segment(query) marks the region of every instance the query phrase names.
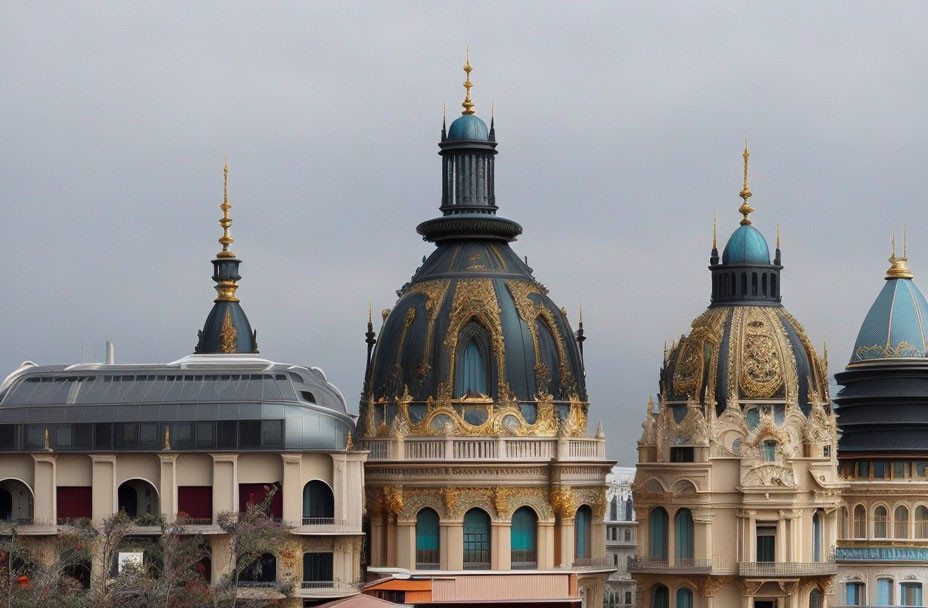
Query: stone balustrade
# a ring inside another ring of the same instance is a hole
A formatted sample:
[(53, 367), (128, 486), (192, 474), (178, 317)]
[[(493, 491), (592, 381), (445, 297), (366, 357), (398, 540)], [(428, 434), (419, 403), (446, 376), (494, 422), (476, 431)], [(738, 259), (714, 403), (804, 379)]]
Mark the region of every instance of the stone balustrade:
[(369, 450), (368, 461), (405, 460), (511, 460), (544, 462), (552, 459), (565, 460), (605, 460), (605, 439), (575, 437), (396, 437), (367, 439), (362, 442), (364, 449)]

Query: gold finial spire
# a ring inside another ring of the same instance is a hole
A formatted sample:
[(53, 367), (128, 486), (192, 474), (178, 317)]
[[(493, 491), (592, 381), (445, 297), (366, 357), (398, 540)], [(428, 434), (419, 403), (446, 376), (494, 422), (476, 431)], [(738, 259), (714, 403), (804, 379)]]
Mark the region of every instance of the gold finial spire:
[(903, 246), (903, 259), (907, 260), (907, 227), (908, 226), (904, 225)]
[(776, 247), (776, 249), (780, 249), (780, 226), (778, 223), (777, 225)]
[(583, 311), (582, 302), (582, 298), (583, 297), (579, 298), (579, 317), (578, 321), (581, 326), (583, 322)]
[(466, 51), (466, 62), (464, 68), (463, 68), (467, 76), (463, 85), (466, 90), (465, 98), (462, 104), (463, 110), (461, 115), (467, 115), (474, 114), (474, 104), (471, 99), (470, 90), (473, 85), (470, 80), (470, 74), (473, 69), (469, 62), (469, 45)]
[(716, 212), (714, 209), (713, 214), (713, 221), (712, 244), (712, 248), (717, 250), (717, 221)]
[(739, 211), (744, 216), (740, 223), (742, 225), (749, 225), (753, 223), (748, 217), (754, 209), (749, 205), (748, 200), (752, 195), (748, 185), (748, 167), (750, 154), (748, 150), (747, 140), (745, 137), (745, 148), (743, 153), (744, 163), (743, 187), (739, 195), (743, 200), (743, 204), (739, 207)]
[(886, 274), (885, 279), (892, 279), (903, 278), (910, 279), (914, 278), (914, 274), (910, 270), (907, 265), (907, 240), (906, 229), (904, 227), (903, 257), (896, 257), (895, 231), (893, 230), (891, 240), (892, 250), (892, 254), (889, 259), (891, 265)]
[(228, 247), (235, 241), (230, 234), (230, 228), (232, 221), (229, 215), (229, 210), (231, 207), (228, 202), (228, 165), (226, 160), (223, 167), (224, 175), (223, 202), (221, 208), (223, 212), (223, 217), (218, 221), (223, 229), (223, 234), (219, 241), (222, 245), (222, 249), (217, 255), (218, 258), (231, 258), (236, 256)]
[(368, 322), (368, 324), (372, 324), (372, 302), (370, 298), (369, 299)]

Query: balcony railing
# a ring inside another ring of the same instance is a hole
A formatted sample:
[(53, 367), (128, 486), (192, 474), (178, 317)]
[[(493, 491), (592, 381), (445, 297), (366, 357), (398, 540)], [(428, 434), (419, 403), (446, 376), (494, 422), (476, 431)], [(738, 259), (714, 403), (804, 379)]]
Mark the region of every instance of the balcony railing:
[(277, 586), (277, 581), (247, 581), (239, 580), (237, 584), (238, 588), (273, 588)]
[(605, 440), (595, 438), (545, 438), (507, 437), (485, 438), (461, 437), (404, 437), (400, 438), (382, 438), (363, 440), (363, 447), (371, 452), (367, 461), (398, 460), (453, 460), (457, 461), (482, 460), (548, 461), (555, 457), (561, 460), (605, 459)]
[(746, 577), (770, 577), (793, 576), (810, 576), (833, 575), (837, 573), (837, 567), (834, 560), (819, 562), (738, 562), (738, 575)]
[(595, 558), (583, 558), (575, 559), (571, 566), (575, 568), (613, 568), (615, 567), (613, 563), (610, 559), (601, 557)]
[(673, 560), (661, 559), (653, 559), (646, 556), (629, 556), (627, 570), (630, 572), (650, 572), (659, 571), (664, 572), (678, 570), (690, 572), (697, 571), (711, 571), (713, 564), (713, 560), (708, 558), (701, 558), (697, 559), (689, 558), (677, 558)]
[(212, 525), (212, 517), (194, 517), (183, 515), (178, 514), (176, 517), (176, 523), (183, 525)]
[(301, 581), (301, 589), (306, 590), (324, 590), (347, 591), (355, 591), (359, 589), (360, 583), (356, 582), (354, 583), (338, 581)]

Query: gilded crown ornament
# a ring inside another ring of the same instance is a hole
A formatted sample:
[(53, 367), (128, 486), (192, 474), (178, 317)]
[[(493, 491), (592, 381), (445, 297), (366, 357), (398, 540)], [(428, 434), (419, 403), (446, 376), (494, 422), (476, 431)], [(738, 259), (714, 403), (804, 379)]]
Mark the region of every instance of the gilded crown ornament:
[(223, 202), (221, 206), (223, 213), (223, 217), (218, 220), (223, 230), (223, 235), (219, 238), (219, 242), (222, 246), (222, 250), (217, 255), (218, 258), (232, 258), (236, 255), (228, 248), (234, 241), (230, 233), (230, 228), (232, 221), (229, 215), (229, 211), (231, 207), (228, 201), (228, 165), (226, 160), (223, 167), (224, 177)]
[(745, 148), (743, 153), (744, 163), (743, 187), (739, 195), (744, 201), (739, 208), (739, 212), (744, 216), (740, 223), (742, 225), (749, 225), (753, 223), (748, 217), (754, 210), (747, 201), (752, 195), (748, 185), (748, 175), (749, 153), (746, 138), (745, 140)]
[(885, 279), (894, 279), (901, 278), (910, 279), (914, 278), (914, 274), (910, 270), (907, 265), (907, 231), (904, 227), (903, 248), (903, 257), (896, 257), (895, 233), (891, 236), (892, 253), (888, 261), (891, 265), (886, 274)]

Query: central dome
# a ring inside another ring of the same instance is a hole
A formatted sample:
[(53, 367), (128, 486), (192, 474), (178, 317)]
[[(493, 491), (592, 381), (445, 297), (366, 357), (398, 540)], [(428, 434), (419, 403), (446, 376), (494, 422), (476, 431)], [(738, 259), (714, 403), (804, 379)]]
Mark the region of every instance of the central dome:
[(465, 114), (453, 121), (448, 131), (447, 136), (448, 140), (476, 140), (485, 141), (489, 139), (489, 133), (488, 128), (484, 121), (475, 115), (469, 114)]

